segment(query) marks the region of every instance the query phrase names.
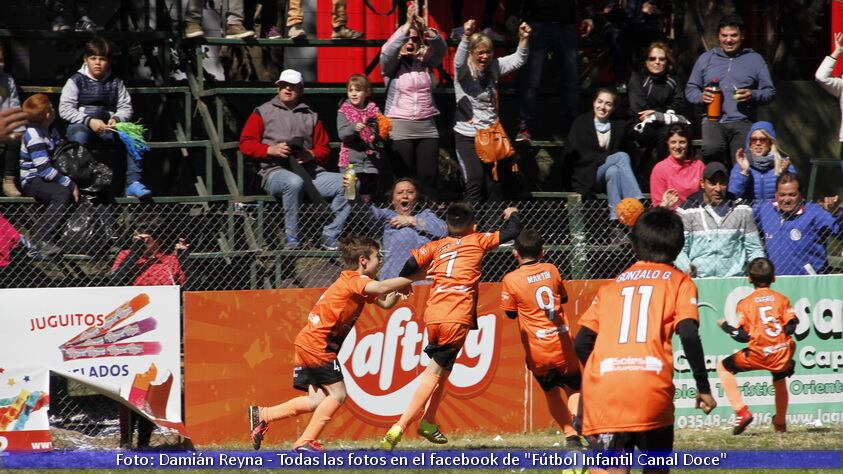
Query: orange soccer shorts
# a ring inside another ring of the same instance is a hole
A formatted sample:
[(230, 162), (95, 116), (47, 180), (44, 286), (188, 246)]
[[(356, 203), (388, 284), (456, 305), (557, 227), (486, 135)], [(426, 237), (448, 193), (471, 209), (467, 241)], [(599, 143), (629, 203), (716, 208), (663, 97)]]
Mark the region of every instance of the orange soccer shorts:
[(457, 323), (433, 323), (426, 326), (428, 338), (428, 344), (424, 350), (427, 355), (447, 371), (451, 371), (453, 367), (458, 354), (464, 344), (470, 329), (468, 325)]

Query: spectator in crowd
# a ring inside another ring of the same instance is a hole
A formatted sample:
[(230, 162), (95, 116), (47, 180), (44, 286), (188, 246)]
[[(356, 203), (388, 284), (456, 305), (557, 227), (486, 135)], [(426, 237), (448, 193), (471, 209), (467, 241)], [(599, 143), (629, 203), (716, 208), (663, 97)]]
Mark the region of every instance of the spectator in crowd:
[(380, 61), (386, 89), (385, 114), (393, 122), (390, 134), (392, 151), (395, 157), (392, 163), (396, 177), (412, 177), (418, 180), (422, 193), (435, 200), (439, 198), (437, 189), (439, 139), (436, 118), (440, 113), (435, 104), (432, 91), (433, 85), (430, 71), (441, 64), (447, 50), (446, 42), (435, 29), (428, 27), (422, 18), (417, 15), (414, 3), (408, 7), (407, 22), (397, 29), (381, 48)]
[(26, 114), (19, 108), (12, 108), (4, 109), (0, 108), (0, 144), (7, 144), (21, 138), (22, 133), (18, 131), (27, 124)]
[(26, 114), (28, 123), (21, 142), (20, 155), (20, 177), (24, 195), (35, 198), (39, 203), (47, 204), (47, 208), (42, 218), (34, 239), (41, 254), (47, 256), (61, 251), (52, 240), (58, 233), (64, 223), (66, 206), (72, 201), (79, 201), (79, 189), (70, 178), (62, 174), (51, 165), (51, 156), (60, 138), (52, 125), (55, 119), (55, 111), (46, 94), (34, 94), (23, 103), (23, 109)]
[[(133, 235), (131, 248), (122, 250), (117, 255), (111, 270), (111, 285), (116, 286), (143, 286), (176, 285), (183, 286), (186, 282), (185, 265), (190, 250), (185, 238), (180, 238), (174, 247), (172, 253), (168, 253), (163, 247), (159, 230), (160, 224), (152, 221), (140, 224)], [(152, 422), (142, 417), (133, 415), (127, 407), (120, 405), (119, 410), (120, 448), (131, 449), (133, 434), (136, 426), (138, 433), (138, 449), (148, 448), (152, 432), (155, 426)]]
[[(343, 101), (337, 113), (337, 129), (341, 144), (338, 164), (340, 172), (344, 177), (349, 165), (353, 165), (353, 169), (360, 186), (360, 193), (364, 202), (368, 202), (373, 194), (380, 190), (378, 184), (382, 166), (380, 149), (377, 145), (382, 142), (379, 134), (378, 117), (381, 111), (372, 99), (372, 87), (366, 76), (362, 74), (353, 74), (349, 79), (346, 85), (347, 91), (347, 100)], [(344, 181), (343, 186), (349, 185)]]
[[(815, 79), (826, 91), (838, 98), (839, 105), (841, 112), (841, 120), (843, 117), (843, 77), (832, 77), (832, 74), (843, 51), (843, 32), (834, 33), (835, 48), (831, 55), (826, 57), (820, 65), (815, 73)], [(838, 136), (840, 143), (840, 149), (839, 156), (843, 159), (843, 121), (842, 119)], [(843, 160), (840, 165), (843, 166)]]
[(476, 130), (490, 127), (499, 120), (497, 84), (500, 77), (516, 70), (525, 64), (528, 56), (528, 46), (531, 29), (525, 22), (519, 26), (519, 40), (516, 52), (501, 58), (495, 58), (491, 39), (483, 33), (475, 33), (476, 23), (472, 18), (464, 24), (464, 34), (454, 57), (455, 89), (457, 108), (455, 115), (455, 141), (457, 156), (465, 175), (465, 200), (474, 205), (486, 199), (499, 202), (503, 197), (499, 184), (492, 174), (494, 164), (482, 163), (476, 153), (475, 142)]
[(661, 206), (673, 209), (684, 203), (689, 196), (699, 190), (705, 164), (697, 158), (692, 149), (692, 137), (690, 128), (683, 124), (675, 124), (670, 127), (667, 134), (667, 146), (669, 155), (663, 160), (656, 164), (652, 171), (650, 179), (650, 188), (653, 206)]
[(380, 280), (398, 276), (411, 250), (421, 247), (432, 240), (439, 239), (448, 234), (445, 222), (429, 209), (421, 209), (418, 187), (412, 178), (400, 178), (394, 184), (390, 193), (391, 199), (391, 208), (368, 207), (369, 214), (376, 224), (384, 226), (382, 240), (385, 253), (384, 263), (379, 273)]
[(593, 102), (593, 110), (577, 117), (570, 129), (566, 145), (566, 159), (572, 163), (572, 186), (574, 191), (589, 198), (595, 193), (605, 190), (608, 200), (610, 219), (617, 224), (615, 208), (622, 199), (629, 197), (641, 199), (643, 196), (634, 176), (629, 155), (621, 149), (626, 137), (626, 125), (624, 121), (612, 117), (617, 96), (614, 91), (600, 88), (596, 93)]
[(756, 106), (770, 103), (774, 99), (775, 89), (766, 64), (762, 56), (751, 49), (742, 47), (743, 35), (743, 21), (737, 15), (727, 15), (718, 24), (719, 47), (715, 48), (704, 53), (697, 59), (687, 83), (685, 91), (686, 97), (690, 103), (707, 105), (715, 100), (715, 95), (709, 88), (717, 84), (722, 94), (722, 115), (719, 120), (715, 117), (704, 117), (702, 124), (703, 154), (706, 162), (714, 160), (722, 162), (728, 166), (731, 158), (742, 145), (748, 130), (756, 118)]
[[(86, 44), (83, 66), (68, 79), (62, 90), (59, 106), (59, 115), (68, 122), (67, 139), (81, 144), (110, 143), (116, 145), (121, 151), (125, 150), (113, 127), (116, 123), (130, 121), (133, 113), (131, 98), (122, 80), (113, 75), (110, 67), (112, 48), (111, 44), (103, 38), (94, 38)], [(126, 151), (126, 196), (144, 197), (152, 193), (141, 181), (142, 163)]]
[[(756, 219), (764, 240), (768, 256), (775, 266), (777, 275), (824, 274), (827, 268), (827, 254), (826, 241), (829, 236), (843, 234), (843, 213), (837, 205), (836, 199), (826, 199), (823, 206), (814, 203), (804, 202), (799, 187), (799, 179), (794, 173), (782, 172), (777, 179), (775, 199), (755, 208)], [(836, 216), (828, 211), (833, 210)]]
[[(18, 173), (17, 167), (19, 144), (17, 140), (13, 140), (7, 145), (3, 145), (0, 140), (0, 157), (3, 161), (3, 182), (2, 187), (3, 193), (8, 197), (20, 197), (21, 194), (15, 183), (15, 179)], [(5, 47), (0, 44), (0, 111), (20, 108), (20, 101), (15, 81), (10, 74), (5, 72)], [(22, 131), (23, 125), (21, 127), (18, 132)]]
[[(332, 29), (332, 39), (357, 39), (363, 37), (364, 33), (347, 27), (347, 22), (348, 18), (346, 10), (347, 0), (331, 0), (332, 6), (331, 19)], [(288, 37), (291, 39), (306, 39), (307, 33), (303, 27), (303, 23), (304, 19), (302, 7), (302, 0), (286, 0), (288, 6), (286, 24)], [(283, 12), (284, 8), (279, 6), (279, 10)]]
[(635, 162), (635, 169), (638, 174), (648, 185), (651, 171), (654, 164), (653, 151), (658, 160), (667, 155), (667, 132), (671, 124), (687, 121), (682, 116), (685, 112), (684, 86), (680, 79), (673, 74), (675, 64), (672, 52), (665, 42), (652, 42), (647, 49), (642, 69), (632, 72), (628, 85), (628, 122), (633, 140), (641, 149)]
[[(251, 37), (255, 35), (254, 31), (244, 27), (244, 0), (228, 0), (228, 10), (226, 13), (226, 21), (225, 38), (230, 39), (237, 39)], [(192, 38), (201, 37), (205, 35), (202, 25), (203, 10), (207, 0), (188, 0), (185, 15), (185, 29), (184, 34), (185, 38)]]
[(744, 148), (738, 149), (735, 158), (736, 163), (732, 168), (728, 191), (741, 199), (760, 202), (773, 199), (775, 195), (777, 177), (784, 171), (796, 174), (796, 170), (782, 150), (778, 142), (773, 124), (765, 121), (753, 123), (746, 137)]
[(0, 275), (4, 276), (0, 281), (0, 288), (8, 287), (7, 278), (4, 277), (10, 274), (4, 271), (10, 264), (12, 260), (13, 252), (18, 248), (26, 249), (28, 256), (35, 259), (40, 259), (40, 256), (35, 248), (24, 235), (20, 234), (17, 230), (5, 217), (1, 212), (0, 215)]
[(630, 77), (629, 64), (639, 61), (640, 55), (644, 48), (651, 42), (662, 39), (664, 35), (658, 23), (660, 18), (657, 2), (646, 0), (610, 0), (604, 5), (603, 12), (606, 18), (606, 23), (603, 29), (603, 34), (610, 46), (614, 78), (617, 84), (625, 84)]
[(91, 19), (88, 14), (92, 6), (92, 0), (45, 0), (45, 6), (51, 25), (52, 30), (56, 32), (65, 32), (73, 30), (79, 32), (95, 32), (100, 29)]
[[(590, 3), (583, 0), (560, 1), (550, 0), (521, 0), (511, 7), (515, 11), (520, 11), (521, 18), (530, 25), (532, 31), (527, 65), (521, 72), (518, 79), (519, 101), (519, 129), (515, 141), (529, 141), (532, 137), (531, 130), (535, 129), (537, 90), (541, 82), (548, 53), (552, 54), (555, 62), (557, 75), (553, 82), (559, 86), (563, 100), (561, 112), (563, 134), (570, 127), (578, 112), (579, 97), (580, 93), (578, 72), (577, 37), (585, 37), (590, 34), (594, 26), (591, 9), (585, 5)], [(583, 18), (577, 27), (577, 17)]]
[(685, 241), (683, 248), (675, 262), (676, 266), (693, 277), (729, 277), (746, 275), (746, 264), (756, 258), (764, 257), (764, 252), (754, 218), (752, 208), (727, 191), (728, 181), (728, 173), (723, 163), (713, 162), (706, 165), (700, 185), (701, 190), (690, 196), (678, 211), (683, 220)]
[(301, 101), (304, 90), (301, 72), (291, 69), (283, 70), (276, 84), (279, 93), (275, 97), (256, 108), (248, 118), (240, 137), (240, 149), (243, 154), (259, 161), (263, 189), (283, 203), (287, 248), (297, 248), (300, 242), (298, 223), (299, 210), (303, 192), (307, 189), (312, 200), (318, 200), (319, 196), (330, 200), (334, 218), (323, 230), (322, 247), (329, 250), (337, 250), (337, 240), (350, 213), (351, 207), (345, 197), (341, 174), (324, 170), (330, 158), (329, 138), (315, 111)]

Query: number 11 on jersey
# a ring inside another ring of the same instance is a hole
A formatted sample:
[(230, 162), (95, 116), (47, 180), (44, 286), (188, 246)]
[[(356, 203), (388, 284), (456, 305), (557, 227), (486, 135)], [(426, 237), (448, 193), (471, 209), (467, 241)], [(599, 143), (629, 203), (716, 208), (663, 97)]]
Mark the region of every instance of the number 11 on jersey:
[(629, 338), (634, 296), (636, 289), (640, 297), (637, 314), (637, 326), (635, 342), (642, 343), (646, 342), (649, 310), (650, 303), (653, 291), (653, 286), (647, 285), (642, 286), (634, 286), (624, 287), (620, 294), (624, 297), (621, 324), (619, 335), (619, 343), (624, 344), (629, 342)]

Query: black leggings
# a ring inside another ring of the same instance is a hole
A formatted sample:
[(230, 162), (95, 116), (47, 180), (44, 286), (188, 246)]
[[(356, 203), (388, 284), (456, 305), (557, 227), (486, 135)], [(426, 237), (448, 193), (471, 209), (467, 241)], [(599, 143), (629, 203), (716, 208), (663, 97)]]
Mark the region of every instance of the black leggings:
[(393, 140), (392, 145), (393, 156), (392, 163), (395, 178), (411, 177), (418, 180), (422, 193), (431, 200), (437, 200), (438, 155), (439, 143), (438, 138), (423, 138), (415, 139)]
[(483, 201), (502, 201), (503, 197), (500, 183), (493, 180), (492, 175), (493, 164), (482, 163), (476, 153), (474, 138), (454, 133), (457, 154), (465, 173), (465, 200), (475, 205)]
[(3, 161), (3, 177), (17, 177), (19, 173), (18, 168), (20, 148), (20, 140), (14, 140), (5, 145), (0, 145), (0, 157)]

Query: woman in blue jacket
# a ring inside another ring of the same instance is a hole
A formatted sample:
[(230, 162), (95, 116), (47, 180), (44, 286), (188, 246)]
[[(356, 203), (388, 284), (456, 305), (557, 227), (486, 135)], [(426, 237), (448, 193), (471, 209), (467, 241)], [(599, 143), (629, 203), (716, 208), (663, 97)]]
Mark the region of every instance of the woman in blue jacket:
[(736, 161), (731, 171), (728, 187), (728, 191), (737, 197), (750, 201), (761, 201), (773, 199), (775, 193), (777, 177), (784, 171), (796, 173), (796, 169), (781, 149), (776, 137), (776, 133), (772, 123), (763, 121), (753, 123), (746, 136), (744, 148), (738, 149), (735, 157)]

